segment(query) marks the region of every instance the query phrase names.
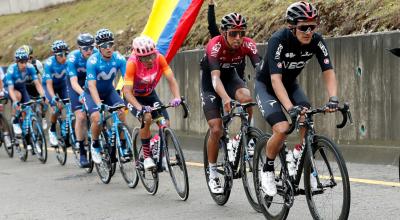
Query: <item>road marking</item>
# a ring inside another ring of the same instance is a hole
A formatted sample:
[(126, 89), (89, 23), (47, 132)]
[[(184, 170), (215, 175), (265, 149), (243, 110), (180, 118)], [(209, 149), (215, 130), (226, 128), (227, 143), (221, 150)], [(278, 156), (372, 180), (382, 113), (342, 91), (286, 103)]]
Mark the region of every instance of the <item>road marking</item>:
[[(400, 187), (400, 183), (396, 182), (383, 181), (377, 180), (366, 179), (358, 178), (351, 178), (351, 177), (349, 178), (350, 182), (368, 184), (375, 185), (379, 185), (395, 187)], [(196, 167), (204, 167), (203, 163), (193, 162), (187, 162), (185, 163), (189, 166)], [(322, 179), (327, 179), (330, 177), (326, 176), (321, 176)], [(71, 149), (68, 149), (67, 152), (72, 154), (73, 153)], [(48, 148), (48, 150), (53, 151), (54, 151), (54, 148)], [(333, 177), (336, 179), (341, 180), (341, 177)]]

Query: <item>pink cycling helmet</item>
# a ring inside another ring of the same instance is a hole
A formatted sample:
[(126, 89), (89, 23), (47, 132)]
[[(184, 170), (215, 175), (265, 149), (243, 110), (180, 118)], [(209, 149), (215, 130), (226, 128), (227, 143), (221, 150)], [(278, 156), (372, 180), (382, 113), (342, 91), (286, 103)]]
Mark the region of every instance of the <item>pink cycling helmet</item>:
[(139, 36), (134, 39), (132, 43), (132, 47), (133, 51), (136, 56), (146, 56), (152, 54), (156, 52), (156, 47), (154, 42), (150, 37), (144, 36)]

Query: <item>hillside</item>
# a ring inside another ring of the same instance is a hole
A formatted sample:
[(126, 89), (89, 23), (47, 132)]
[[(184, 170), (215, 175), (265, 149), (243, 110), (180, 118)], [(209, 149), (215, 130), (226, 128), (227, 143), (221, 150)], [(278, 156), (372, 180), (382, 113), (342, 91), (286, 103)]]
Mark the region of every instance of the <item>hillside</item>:
[[(125, 54), (129, 49), (132, 38), (137, 35), (143, 30), (152, 6), (152, 0), (79, 0), (73, 3), (64, 4), (36, 11), (19, 14), (0, 16), (0, 63), (5, 64), (11, 62), (13, 53), (18, 46), (28, 43), (33, 46), (35, 55), (42, 59), (50, 55), (50, 44), (57, 39), (64, 39), (71, 45), (75, 45), (76, 36), (81, 32), (90, 32), (94, 34), (99, 28), (106, 27), (112, 30), (117, 36), (117, 49)], [(375, 32), (400, 29), (400, 2), (396, 0), (361, 0), (357, 1), (337, 0), (316, 0), (315, 3), (321, 15), (321, 24), (318, 31), (326, 36), (335, 36)], [(228, 1), (216, 0), (217, 4), (216, 11), (217, 21), (226, 13), (236, 11), (248, 17), (249, 26), (248, 35), (258, 42), (263, 42), (275, 31), (284, 25), (284, 14), (287, 7), (293, 0), (288, 1), (274, 0), (232, 0)], [(205, 44), (209, 37), (207, 29), (207, 0), (206, 0), (194, 26), (184, 44), (183, 49), (198, 48)]]

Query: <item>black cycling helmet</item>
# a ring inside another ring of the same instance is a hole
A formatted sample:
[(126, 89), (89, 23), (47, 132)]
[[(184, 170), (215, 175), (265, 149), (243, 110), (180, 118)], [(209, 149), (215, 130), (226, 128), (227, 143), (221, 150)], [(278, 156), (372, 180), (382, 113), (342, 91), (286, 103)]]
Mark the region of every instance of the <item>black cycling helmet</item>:
[(94, 45), (94, 41), (95, 41), (93, 36), (89, 33), (84, 33), (80, 34), (77, 38), (77, 44), (82, 47), (85, 46), (92, 46)]
[(246, 29), (247, 27), (247, 25), (246, 18), (240, 14), (236, 13), (229, 13), (222, 18), (221, 23), (221, 29), (225, 31), (229, 29), (237, 28), (240, 29)]
[(55, 53), (67, 52), (69, 51), (69, 47), (67, 43), (62, 40), (57, 40), (53, 42), (52, 47), (52, 52)]
[(114, 39), (113, 33), (109, 30), (104, 28), (97, 31), (96, 34), (95, 41), (96, 39), (96, 44), (99, 45), (103, 43), (113, 41)]
[(25, 49), (25, 50), (28, 54), (30, 57), (33, 53), (33, 50), (31, 46), (29, 45), (22, 45), (21, 48), (24, 49)]
[(20, 61), (27, 61), (29, 59), (29, 55), (27, 51), (23, 48), (22, 47), (18, 48), (15, 52), (15, 56), (14, 54), (15, 59), (17, 62)]
[(310, 21), (314, 20), (318, 18), (318, 13), (315, 7), (310, 3), (302, 1), (291, 4), (287, 9), (286, 14), (286, 19), (289, 24), (296, 25), (298, 21)]

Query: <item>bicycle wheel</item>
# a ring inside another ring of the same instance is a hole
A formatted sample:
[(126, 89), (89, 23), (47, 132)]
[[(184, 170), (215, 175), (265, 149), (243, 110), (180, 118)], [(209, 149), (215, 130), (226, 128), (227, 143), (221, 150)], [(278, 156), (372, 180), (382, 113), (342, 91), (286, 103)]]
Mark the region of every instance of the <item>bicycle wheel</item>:
[[(312, 145), (316, 171), (312, 172), (312, 167), (310, 158), (306, 157), (304, 168), (304, 180), (306, 199), (311, 213), (314, 219), (347, 219), (350, 211), (350, 199), (351, 201), (350, 184), (348, 174), (344, 159), (336, 145), (328, 138), (321, 136), (315, 136), (314, 142)], [(311, 186), (311, 175), (315, 176), (317, 174), (320, 184), (317, 188)]]
[(254, 181), (258, 203), (264, 216), (268, 219), (276, 220), (281, 219), (286, 219), (289, 212), (290, 206), (288, 203), (293, 204), (294, 195), (292, 186), (288, 180), (285, 180), (285, 175), (283, 171), (285, 162), (284, 148), (280, 153), (276, 159), (274, 164), (274, 168), (277, 182), (277, 189), (278, 193), (273, 197), (268, 196), (263, 190), (261, 186), (261, 173), (264, 165), (266, 161), (266, 157), (265, 146), (267, 142), (270, 137), (270, 134), (265, 134), (260, 137), (255, 149), (254, 156)]
[(17, 137), (19, 138), (15, 138), (14, 144), (15, 146), (15, 150), (18, 155), (20, 160), (24, 162), (27, 160), (28, 152), (27, 148), (27, 144), (25, 138), (21, 137)]
[(7, 121), (4, 117), (3, 114), (0, 114), (0, 128), (1, 134), (0, 147), (2, 143), (4, 145), (5, 150), (7, 154), (11, 159), (13, 156), (14, 152), (13, 143), (12, 145), (13, 135), (12, 130), (9, 125)]
[(32, 129), (30, 132), (30, 136), (31, 134), (30, 140), (37, 157), (40, 162), (45, 163), (46, 163), (47, 159), (47, 145), (45, 136), (42, 127), (41, 123), (34, 115), (31, 119), (31, 123)]
[(56, 132), (58, 139), (58, 146), (55, 146), (56, 158), (60, 164), (60, 165), (64, 166), (67, 160), (67, 147), (61, 131), (62, 129), (62, 125), (63, 121), (59, 118), (57, 120), (56, 128)]
[(259, 138), (262, 136), (263, 132), (257, 128), (249, 127), (246, 136), (246, 144), (242, 144), (241, 161), (241, 171), (242, 181), (245, 193), (248, 200), (253, 209), (258, 212), (262, 212), (257, 199), (254, 186), (253, 163), (254, 149), (257, 143)]
[(141, 142), (139, 134), (139, 128), (135, 128), (133, 131), (132, 135), (133, 139), (133, 145), (134, 155), (136, 163), (136, 169), (138, 173), (140, 179), (147, 192), (152, 195), (156, 194), (156, 193), (158, 189), (159, 182), (158, 173), (156, 170), (145, 170), (143, 164), (144, 160), (144, 156)]
[(94, 167), (94, 163), (92, 159), (90, 145), (90, 137), (89, 135), (88, 141), (88, 145), (86, 146), (85, 147), (87, 151), (87, 158), (89, 163), (89, 167), (85, 168), (85, 171), (88, 173), (92, 173)]
[(101, 181), (107, 185), (110, 181), (113, 174), (113, 166), (111, 162), (111, 158), (109, 152), (110, 152), (110, 148), (108, 143), (103, 132), (105, 131), (102, 131), (99, 136), (100, 145), (102, 150), (103, 151), (101, 155), (102, 156), (102, 160), (99, 165), (95, 163), (96, 170), (99, 176)]
[[(123, 178), (130, 188), (134, 188), (137, 186), (139, 178), (137, 173), (136, 170), (136, 164), (133, 158), (129, 160), (121, 159), (121, 152), (118, 151), (119, 161), (120, 170)], [(127, 126), (123, 124), (119, 124), (118, 127), (118, 134), (125, 139), (125, 146), (128, 151), (133, 152), (132, 141), (131, 137), (129, 133), (129, 130)]]
[(165, 146), (164, 151), (168, 168), (168, 171), (171, 177), (172, 181), (179, 196), (181, 200), (186, 201), (189, 195), (189, 186), (188, 175), (185, 161), (183, 153), (179, 142), (173, 130), (169, 128), (164, 128), (165, 140)]
[(227, 152), (226, 143), (220, 138), (219, 145), (219, 149), (217, 161), (217, 172), (223, 177), (222, 186), (225, 191), (221, 194), (216, 194), (212, 193), (210, 188), (208, 184), (209, 180), (209, 175), (208, 152), (208, 139), (210, 134), (210, 130), (208, 130), (206, 136), (205, 136), (203, 152), (204, 157), (203, 159), (204, 165), (204, 169), (206, 180), (207, 186), (212, 197), (215, 202), (219, 205), (224, 205), (228, 200), (230, 196), (231, 190), (233, 183), (233, 172), (230, 164), (227, 159)]

